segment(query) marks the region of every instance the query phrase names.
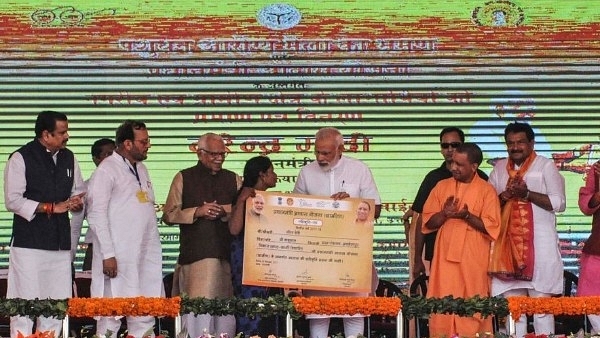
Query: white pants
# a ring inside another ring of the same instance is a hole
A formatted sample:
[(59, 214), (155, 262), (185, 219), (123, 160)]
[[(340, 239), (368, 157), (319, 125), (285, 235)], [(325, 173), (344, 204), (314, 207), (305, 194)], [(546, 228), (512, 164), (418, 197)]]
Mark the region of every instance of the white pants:
[(189, 337), (199, 337), (206, 333), (217, 337), (224, 333), (228, 335), (228, 337), (235, 337), (236, 323), (234, 315), (220, 316), (212, 316), (208, 314), (200, 314), (194, 317), (194, 313), (182, 315), (182, 327), (186, 329)]
[[(127, 325), (127, 336), (132, 336), (136, 338), (144, 337), (149, 330), (152, 330), (155, 324), (155, 318), (150, 316), (141, 317), (131, 316), (126, 317)], [(117, 334), (121, 326), (121, 320), (117, 317), (97, 317), (97, 335), (100, 336), (106, 335), (107, 338), (112, 337), (117, 337)], [(150, 336), (154, 337), (153, 330)], [(111, 336), (107, 335), (110, 330)]]
[[(343, 318), (344, 332), (344, 337), (349, 337), (351, 336), (356, 337), (359, 335), (363, 335), (364, 331), (364, 317), (347, 317)], [(309, 320), (310, 334), (310, 338), (327, 338), (329, 329), (330, 318), (314, 318)]]
[[(33, 321), (29, 317), (25, 316), (11, 316), (10, 319), (10, 334), (12, 338), (17, 337), (20, 331), (24, 336), (28, 336), (32, 333), (33, 325)], [(36, 330), (41, 332), (50, 331), (55, 331), (55, 337), (58, 337), (62, 329), (62, 320), (55, 319), (54, 317), (37, 317), (36, 326)]]
[[(150, 337), (154, 337), (153, 329), (155, 324), (155, 317), (149, 316), (128, 316), (126, 319), (128, 336), (132, 336), (136, 338), (144, 337), (147, 332), (151, 331)], [(98, 336), (106, 335), (107, 338), (112, 337), (117, 337), (117, 334), (121, 326), (121, 317), (96, 317), (97, 325), (96, 332)], [(108, 298), (112, 297), (111, 285), (110, 282), (104, 282), (104, 297)], [(107, 335), (110, 330), (111, 336)]]
[(600, 333), (600, 315), (588, 315), (588, 318), (591, 324), (592, 328), (591, 332), (592, 334), (596, 334)]
[[(555, 333), (555, 327), (554, 316), (550, 314), (534, 314), (533, 317), (534, 330), (536, 335), (543, 335), (541, 334), (549, 335)], [(503, 297), (519, 296), (528, 296), (533, 298), (548, 297), (554, 296), (551, 294), (539, 292), (532, 289), (513, 289), (515, 290), (510, 290), (503, 293)], [(521, 338), (527, 334), (527, 319), (524, 313), (515, 323), (515, 337)], [(509, 323), (507, 319), (507, 333), (511, 334), (508, 327)]]
[[(72, 288), (70, 254), (70, 250), (62, 250), (58, 251), (11, 247), (9, 255), (7, 298), (39, 299), (63, 299), (70, 298), (72, 294)], [(10, 320), (11, 337), (17, 337), (19, 331), (25, 336), (31, 335), (33, 328), (33, 320), (26, 316), (12, 316)], [(41, 331), (55, 331), (55, 337), (60, 335), (62, 328), (62, 321), (51, 317), (38, 317), (36, 321), (36, 330)]]

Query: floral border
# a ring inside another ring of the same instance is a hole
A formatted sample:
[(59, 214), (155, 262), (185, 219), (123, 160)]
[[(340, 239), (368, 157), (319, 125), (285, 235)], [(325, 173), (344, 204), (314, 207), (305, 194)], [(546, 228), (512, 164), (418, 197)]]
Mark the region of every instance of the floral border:
[(0, 299), (0, 316), (14, 316), (19, 315), (35, 317), (39, 316), (54, 317), (62, 319), (67, 315), (75, 317), (111, 316), (120, 315), (167, 316), (174, 317), (180, 314), (193, 313), (208, 313), (216, 315), (237, 314), (265, 317), (290, 314), (293, 320), (310, 313), (348, 315), (359, 314), (370, 315), (396, 315), (401, 308), (406, 318), (427, 317), (432, 313), (455, 314), (468, 317), (478, 313), (484, 316), (496, 315), (502, 318), (510, 313), (515, 318), (519, 318), (521, 314), (545, 313), (557, 315), (600, 314), (600, 297), (553, 297), (545, 298), (511, 297), (507, 298), (491, 297), (455, 298), (450, 296), (442, 298), (409, 297), (402, 295), (398, 297), (287, 297), (279, 295), (264, 299), (260, 298), (242, 299), (238, 298), (216, 299), (180, 297), (166, 298), (148, 298), (144, 297), (107, 299), (101, 298), (73, 298), (66, 300), (36, 299), (32, 300), (18, 299)]
[(172, 317), (176, 317), (180, 312), (181, 299), (179, 297), (169, 298), (156, 298), (137, 297), (133, 298), (72, 298), (68, 300), (67, 314), (72, 317), (114, 316), (156, 316), (160, 317), (165, 316)]
[(353, 297), (294, 297), (292, 300), (295, 310), (303, 314), (310, 314), (333, 315), (337, 314), (352, 315), (358, 314), (367, 315), (379, 315), (396, 316), (400, 310), (402, 306), (400, 299), (396, 297), (363, 297), (359, 298)]
[(518, 297), (508, 297), (508, 308), (512, 317), (516, 320), (523, 314), (530, 314), (541, 313), (557, 315), (570, 315), (593, 314), (600, 314), (600, 297), (596, 296), (587, 296), (583, 297), (558, 297), (540, 298)]

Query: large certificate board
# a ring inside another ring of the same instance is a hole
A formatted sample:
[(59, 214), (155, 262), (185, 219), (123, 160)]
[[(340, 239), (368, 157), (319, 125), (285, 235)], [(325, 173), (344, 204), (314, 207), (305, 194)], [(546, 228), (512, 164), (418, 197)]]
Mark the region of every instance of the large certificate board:
[(243, 284), (295, 288), (355, 292), (367, 292), (371, 291), (374, 207), (374, 201), (350, 198), (342, 200), (334, 200), (328, 197), (314, 196), (273, 192), (257, 192), (257, 196), (246, 201)]

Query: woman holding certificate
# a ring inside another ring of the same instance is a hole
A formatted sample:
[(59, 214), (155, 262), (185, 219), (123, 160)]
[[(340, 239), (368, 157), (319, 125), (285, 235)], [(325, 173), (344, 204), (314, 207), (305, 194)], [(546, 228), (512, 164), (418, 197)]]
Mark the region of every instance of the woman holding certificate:
[[(243, 260), (244, 252), (244, 227), (246, 212), (246, 201), (249, 197), (253, 199), (253, 209), (247, 211), (259, 218), (264, 201), (261, 195), (256, 193), (256, 191), (263, 191), (275, 187), (277, 180), (277, 175), (274, 171), (273, 166), (269, 158), (265, 156), (258, 156), (250, 159), (245, 164), (243, 176), (243, 183), (238, 195), (229, 223), (230, 232), (234, 237), (232, 244), (231, 264), (234, 293), (235, 297), (246, 298), (257, 297), (264, 298), (268, 298), (268, 291), (266, 287), (260, 286), (242, 285)], [(266, 335), (274, 333), (274, 317), (263, 319), (257, 316), (255, 318), (241, 317), (236, 317), (237, 332), (243, 332), (246, 336), (250, 336), (263, 334)]]

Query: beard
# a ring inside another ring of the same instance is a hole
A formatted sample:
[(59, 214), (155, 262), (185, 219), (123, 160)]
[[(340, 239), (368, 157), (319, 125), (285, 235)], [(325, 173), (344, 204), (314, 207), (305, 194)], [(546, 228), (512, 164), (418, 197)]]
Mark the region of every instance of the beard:
[(330, 163), (318, 162), (320, 163), (318, 163), (321, 170), (325, 172), (329, 171), (331, 167)]

